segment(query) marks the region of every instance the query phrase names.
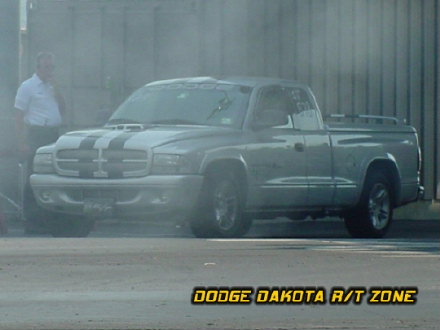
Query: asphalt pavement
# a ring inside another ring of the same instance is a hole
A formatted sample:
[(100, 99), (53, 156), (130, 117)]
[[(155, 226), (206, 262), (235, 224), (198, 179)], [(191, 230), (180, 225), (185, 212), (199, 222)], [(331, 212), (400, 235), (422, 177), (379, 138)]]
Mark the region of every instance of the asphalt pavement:
[[(386, 239), (351, 239), (346, 233), (342, 222), (334, 220), (297, 222), (279, 219), (275, 221), (258, 221), (244, 239), (194, 239), (188, 228), (169, 221), (150, 223), (106, 221), (99, 223), (89, 238), (56, 239), (43, 235), (25, 236), (19, 223), (10, 223), (8, 235), (0, 239), (0, 329), (268, 329), (440, 329), (440, 272), (439, 261), (440, 221), (396, 221)], [(253, 288), (272, 287), (324, 288), (327, 301), (323, 304), (261, 304), (235, 305), (229, 304), (193, 305), (191, 301), (194, 287), (241, 287)], [(330, 304), (328, 298), (335, 287), (345, 288), (362, 287), (369, 290), (375, 287), (396, 289), (414, 288), (418, 290), (416, 304), (369, 304), (366, 295), (360, 303)]]
[[(279, 218), (271, 220), (255, 220), (250, 230), (245, 237), (262, 238), (350, 238), (341, 219), (337, 218), (331, 218), (316, 220), (292, 221), (285, 218)], [(117, 219), (110, 219), (98, 221), (94, 229), (88, 237), (186, 237), (193, 237), (189, 227), (171, 219), (164, 218), (153, 220), (140, 220), (124, 221)], [(436, 219), (430, 220), (395, 220), (392, 224), (386, 238), (431, 238), (435, 239), (440, 237), (440, 220)], [(22, 223), (15, 221), (9, 221), (8, 226), (8, 233), (2, 237), (48, 237), (51, 235), (25, 235)]]

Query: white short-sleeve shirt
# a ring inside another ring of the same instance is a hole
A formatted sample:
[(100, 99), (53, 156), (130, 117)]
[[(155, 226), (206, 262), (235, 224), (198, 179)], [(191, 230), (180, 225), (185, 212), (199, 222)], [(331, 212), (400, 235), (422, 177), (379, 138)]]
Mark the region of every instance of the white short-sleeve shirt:
[(19, 88), (15, 100), (15, 108), (16, 108), (24, 112), (24, 120), (26, 124), (40, 126), (58, 126), (61, 124), (62, 120), (60, 113), (58, 104), (55, 98), (53, 86), (47, 82), (43, 82), (35, 73), (31, 78), (23, 82)]

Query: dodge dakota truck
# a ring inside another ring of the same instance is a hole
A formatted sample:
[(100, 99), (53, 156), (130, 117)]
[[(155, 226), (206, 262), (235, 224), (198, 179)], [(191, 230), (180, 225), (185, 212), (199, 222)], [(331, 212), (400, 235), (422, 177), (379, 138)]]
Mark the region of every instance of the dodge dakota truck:
[(88, 236), (95, 220), (104, 217), (128, 218), (178, 215), (188, 223), (196, 237), (240, 237), (248, 231), (253, 219), (271, 219), (282, 216), (295, 220), (328, 216), (338, 216), (344, 219), (348, 232), (354, 237), (382, 237), (390, 227), (394, 208), (418, 199), (423, 189), (420, 184), (421, 157), (415, 129), (392, 117), (360, 116), (360, 123), (353, 119), (348, 124), (344, 114), (335, 124), (324, 124), (320, 110), (311, 89), (305, 85), (294, 81), (264, 78), (227, 78), (195, 77), (149, 83), (132, 94), (113, 114), (103, 127), (70, 132), (61, 136), (56, 143), (39, 148), (34, 159), (34, 173), (30, 179), (36, 200), (48, 213), (47, 217), (50, 230), (53, 236)]

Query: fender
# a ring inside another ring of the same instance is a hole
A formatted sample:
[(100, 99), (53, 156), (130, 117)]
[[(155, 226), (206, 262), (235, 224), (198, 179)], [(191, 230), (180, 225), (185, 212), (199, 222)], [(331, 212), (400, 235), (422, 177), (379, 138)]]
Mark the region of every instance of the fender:
[(369, 160), (368, 163), (363, 164), (360, 173), (360, 178), (359, 182), (360, 182), (357, 201), (356, 203), (359, 203), (364, 187), (368, 173), (368, 171), (372, 169), (376, 166), (381, 166), (381, 164), (386, 164), (386, 166), (391, 166), (395, 172), (390, 174), (393, 175), (393, 185), (395, 197), (395, 203), (397, 206), (400, 202), (400, 187), (401, 177), (400, 170), (395, 157), (390, 153), (385, 153), (384, 155), (375, 157)]
[(224, 150), (219, 149), (208, 151), (205, 154), (201, 162), (199, 170), (199, 174), (204, 174), (208, 168), (210, 166), (215, 163), (222, 162), (232, 162), (239, 163), (243, 168), (246, 174), (246, 179), (249, 179), (248, 170), (248, 166), (243, 156), (240, 151), (236, 149), (226, 148), (222, 149)]

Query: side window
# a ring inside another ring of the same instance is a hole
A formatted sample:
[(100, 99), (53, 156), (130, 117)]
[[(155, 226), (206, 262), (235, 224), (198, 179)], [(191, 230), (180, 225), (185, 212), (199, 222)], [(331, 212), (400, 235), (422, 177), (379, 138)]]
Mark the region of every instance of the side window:
[(286, 124), (275, 126), (273, 127), (277, 128), (293, 128), (293, 124), (292, 119), (290, 115), (291, 112), (290, 107), (291, 109), (289, 98), (285, 90), (277, 86), (273, 87), (268, 87), (262, 90), (257, 104), (255, 116), (257, 121), (264, 111), (265, 112), (269, 111), (284, 112), (286, 117)]
[(321, 122), (320, 117), (319, 110), (314, 108), (314, 102), (310, 98), (307, 92), (303, 88), (297, 87), (287, 88), (287, 93), (293, 109), (292, 114), (293, 124), (295, 129), (306, 130), (317, 130), (321, 129)]

